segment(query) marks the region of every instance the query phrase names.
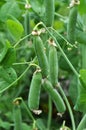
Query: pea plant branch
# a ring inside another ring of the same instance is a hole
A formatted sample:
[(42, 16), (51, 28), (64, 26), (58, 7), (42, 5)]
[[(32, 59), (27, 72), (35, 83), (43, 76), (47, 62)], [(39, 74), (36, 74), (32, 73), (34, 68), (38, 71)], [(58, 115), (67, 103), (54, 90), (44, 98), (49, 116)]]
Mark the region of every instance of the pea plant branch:
[(55, 41), (57, 45), (57, 49), (58, 47), (61, 52), (63, 56), (67, 62), (74, 73), (79, 79), (79, 74), (78, 73), (69, 60), (63, 50), (60, 45), (56, 39), (45, 25), (43, 22), (40, 22), (38, 25), (38, 27), (41, 23), (43, 26), (47, 31), (50, 35)]

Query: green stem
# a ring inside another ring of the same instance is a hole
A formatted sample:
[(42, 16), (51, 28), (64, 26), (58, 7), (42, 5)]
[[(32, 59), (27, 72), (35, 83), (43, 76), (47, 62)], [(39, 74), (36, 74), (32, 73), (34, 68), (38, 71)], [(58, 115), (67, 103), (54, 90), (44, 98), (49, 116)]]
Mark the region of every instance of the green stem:
[(19, 43), (32, 35), (32, 33), (28, 34), (30, 35), (27, 35), (19, 40), (14, 46), (15, 49)]
[(68, 40), (64, 38), (61, 34), (54, 29), (55, 28), (50, 27), (50, 29), (51, 29), (60, 37), (64, 40), (67, 44), (68, 45), (71, 47), (75, 47), (76, 49), (75, 43), (73, 46), (71, 43), (70, 44)]
[(47, 31), (55, 41), (57, 45), (57, 46), (61, 52), (66, 61), (69, 65), (72, 70), (77, 77), (79, 77), (79, 75), (77, 71), (76, 70), (67, 57), (60, 45), (56, 39), (45, 25), (45, 24), (41, 22), (41, 23)]
[(15, 102), (19, 100), (23, 102), (22, 103), (28, 114), (33, 121), (34, 123), (35, 120), (32, 114), (27, 106), (24, 101), (22, 97), (18, 97), (16, 98), (15, 98), (13, 102)]
[(32, 114), (29, 109), (25, 103), (23, 99), (22, 100), (23, 106), (24, 106), (28, 114), (33, 121), (34, 123), (35, 120)]
[(68, 17), (63, 16), (60, 14), (56, 12), (53, 14), (60, 18), (64, 20), (68, 19), (66, 18)]
[(65, 94), (63, 90), (60, 85), (60, 83), (58, 88), (60, 91), (60, 92), (62, 95), (65, 101), (68, 108), (71, 120), (72, 125), (72, 129), (75, 130), (76, 130), (75, 125), (75, 123), (73, 113), (71, 107)]
[(49, 98), (49, 108), (48, 106), (49, 110), (48, 117), (47, 130), (50, 130), (51, 123), (52, 115), (52, 101), (50, 95)]
[(26, 65), (27, 63), (27, 65), (31, 62), (21, 62), (19, 63), (13, 63), (13, 65)]

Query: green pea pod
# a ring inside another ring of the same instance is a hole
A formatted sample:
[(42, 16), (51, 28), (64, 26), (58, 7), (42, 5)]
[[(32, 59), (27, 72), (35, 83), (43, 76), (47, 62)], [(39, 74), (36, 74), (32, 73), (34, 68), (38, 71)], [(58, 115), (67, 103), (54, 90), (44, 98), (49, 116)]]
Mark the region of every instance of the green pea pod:
[(46, 79), (45, 78), (43, 85), (44, 88), (48, 93), (51, 97), (59, 113), (60, 112), (65, 112), (66, 108), (66, 107), (62, 98), (56, 89), (54, 89), (51, 83), (51, 82)]
[(14, 130), (23, 130), (22, 127), (22, 120), (20, 107), (19, 105), (15, 105), (14, 108)]
[(35, 38), (35, 50), (38, 60), (40, 68), (41, 66), (42, 75), (43, 77), (47, 77), (49, 73), (49, 70), (47, 57), (45, 52), (43, 43), (40, 37), (38, 36), (34, 36)]
[(67, 37), (70, 43), (74, 44), (75, 42), (75, 31), (77, 18), (77, 6), (76, 5), (70, 8), (70, 10), (69, 19), (67, 27)]
[(50, 80), (53, 86), (56, 86), (58, 81), (58, 62), (57, 51), (55, 47), (56, 46), (51, 45), (50, 47), (49, 54), (49, 68), (50, 76), (49, 74)]
[(28, 105), (31, 110), (37, 110), (39, 107), (40, 94), (41, 86), (42, 76), (40, 72), (35, 72), (33, 75), (30, 87), (28, 99)]
[[(26, 10), (24, 18), (24, 25), (25, 31), (25, 35), (28, 35), (30, 32), (30, 19), (29, 12), (30, 11)], [(27, 39), (28, 41), (28, 38)]]
[(84, 130), (85, 127), (86, 129), (86, 113), (80, 122), (77, 128), (77, 130)]
[(54, 19), (54, 13), (55, 9), (54, 0), (46, 0), (45, 5), (45, 22), (46, 26), (50, 27), (51, 26), (53, 25)]

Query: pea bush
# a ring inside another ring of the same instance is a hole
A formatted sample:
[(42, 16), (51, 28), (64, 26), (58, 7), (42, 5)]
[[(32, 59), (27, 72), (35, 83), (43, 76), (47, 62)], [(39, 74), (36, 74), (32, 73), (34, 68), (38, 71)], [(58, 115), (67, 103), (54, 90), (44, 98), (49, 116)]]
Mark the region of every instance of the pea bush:
[(86, 11), (85, 7), (86, 1), (76, 0), (20, 0), (1, 0), (0, 3), (0, 129), (3, 130), (86, 130)]

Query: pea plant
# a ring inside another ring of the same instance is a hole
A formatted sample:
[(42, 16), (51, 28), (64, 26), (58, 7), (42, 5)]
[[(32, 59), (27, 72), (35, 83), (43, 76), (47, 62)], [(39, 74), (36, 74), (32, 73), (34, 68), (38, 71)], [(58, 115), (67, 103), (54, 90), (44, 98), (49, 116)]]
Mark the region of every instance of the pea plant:
[(86, 44), (86, 27), (85, 0), (82, 1), (78, 0), (21, 0), (23, 1), (15, 0), (1, 0), (0, 3), (0, 66), (0, 125), (0, 129), (5, 130), (86, 130)]

